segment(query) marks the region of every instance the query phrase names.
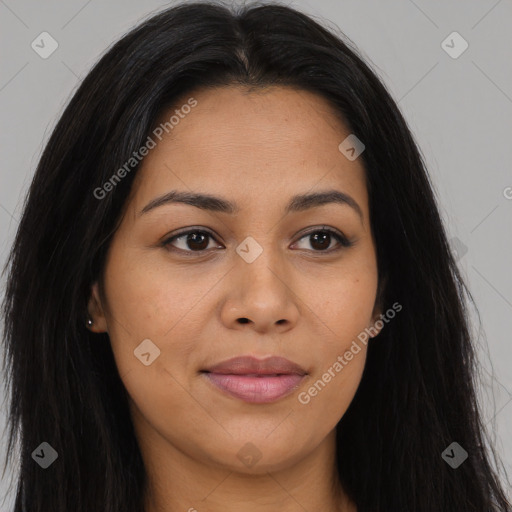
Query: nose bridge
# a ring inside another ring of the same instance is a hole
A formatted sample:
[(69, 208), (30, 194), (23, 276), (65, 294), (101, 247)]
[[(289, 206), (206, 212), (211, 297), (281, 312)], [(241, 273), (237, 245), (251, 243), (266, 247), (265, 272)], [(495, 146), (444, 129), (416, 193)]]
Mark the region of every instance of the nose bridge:
[(236, 250), (240, 259), (237, 263), (237, 269), (240, 273), (240, 280), (246, 288), (249, 284), (252, 291), (256, 290), (260, 292), (274, 293), (283, 287), (282, 276), (283, 269), (280, 263), (281, 257), (279, 253), (279, 249), (275, 244), (270, 234), (267, 233), (258, 237), (258, 240), (251, 236), (246, 237), (239, 245)]

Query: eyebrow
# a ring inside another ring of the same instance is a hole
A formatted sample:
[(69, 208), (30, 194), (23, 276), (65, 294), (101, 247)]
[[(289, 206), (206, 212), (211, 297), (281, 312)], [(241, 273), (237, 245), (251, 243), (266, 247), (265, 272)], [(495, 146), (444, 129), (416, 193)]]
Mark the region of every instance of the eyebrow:
[[(139, 216), (144, 214), (160, 206), (171, 203), (181, 203), (188, 204), (203, 210), (231, 214), (239, 213), (241, 210), (237, 204), (226, 199), (208, 194), (173, 190), (152, 200), (140, 211)], [(318, 192), (295, 195), (291, 199), (285, 209), (285, 213), (301, 212), (316, 207), (332, 203), (346, 205), (355, 210), (362, 222), (363, 218), (363, 214), (361, 209), (357, 202), (348, 194), (333, 189)]]

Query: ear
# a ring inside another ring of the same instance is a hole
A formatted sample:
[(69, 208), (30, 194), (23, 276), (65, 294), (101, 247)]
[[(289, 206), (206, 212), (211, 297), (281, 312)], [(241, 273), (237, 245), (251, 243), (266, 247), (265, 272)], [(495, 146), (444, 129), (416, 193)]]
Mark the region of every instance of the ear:
[(381, 319), (381, 313), (382, 313), (380, 305), (376, 303), (374, 309), (372, 313), (372, 320), (371, 324), (368, 328), (368, 330), (371, 334), (370, 333), (370, 338), (374, 338), (379, 334), (383, 327), (384, 322), (380, 321), (378, 324), (377, 321)]
[(374, 308), (372, 314), (372, 323), (369, 329), (372, 334), (369, 336), (372, 338), (376, 337), (381, 331), (385, 324), (381, 319), (382, 311), (383, 307), (384, 291), (385, 291), (388, 279), (386, 274), (379, 282), (376, 297)]
[(380, 304), (376, 303), (373, 310), (372, 315), (372, 325), (375, 324), (376, 321), (380, 319), (380, 314), (381, 316), (382, 310)]
[(92, 319), (93, 323), (92, 325), (86, 327), (91, 331), (97, 333), (108, 332), (107, 324), (101, 299), (99, 291), (99, 286), (97, 281), (91, 287), (91, 292), (88, 303), (88, 314), (90, 319)]

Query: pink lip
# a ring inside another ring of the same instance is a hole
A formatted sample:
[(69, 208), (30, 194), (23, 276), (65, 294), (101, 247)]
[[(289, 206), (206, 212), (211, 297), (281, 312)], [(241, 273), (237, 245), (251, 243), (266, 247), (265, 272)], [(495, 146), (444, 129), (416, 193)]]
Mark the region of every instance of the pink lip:
[(213, 366), (203, 371), (206, 378), (219, 389), (230, 395), (250, 403), (267, 403), (275, 401), (288, 395), (300, 385), (307, 372), (298, 365), (284, 358), (278, 357), (272, 357), (261, 360), (246, 355), (228, 360)]

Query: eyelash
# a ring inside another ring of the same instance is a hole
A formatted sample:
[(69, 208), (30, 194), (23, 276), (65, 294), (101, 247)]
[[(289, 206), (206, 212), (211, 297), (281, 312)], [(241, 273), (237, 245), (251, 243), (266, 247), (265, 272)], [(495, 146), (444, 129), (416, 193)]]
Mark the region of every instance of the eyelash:
[[(171, 251), (185, 254), (188, 256), (201, 255), (209, 251), (208, 249), (200, 250), (196, 251), (179, 249), (172, 246), (171, 244), (176, 240), (191, 234), (204, 234), (212, 239), (216, 240), (215, 236), (209, 231), (202, 229), (191, 229), (172, 236), (173, 237), (168, 238), (162, 242), (162, 246)], [(337, 240), (340, 245), (338, 248), (325, 250), (312, 250), (312, 252), (322, 254), (330, 254), (352, 246), (354, 242), (349, 240), (340, 232), (325, 227), (323, 228), (319, 228), (304, 234), (299, 240), (318, 233), (327, 233)]]

